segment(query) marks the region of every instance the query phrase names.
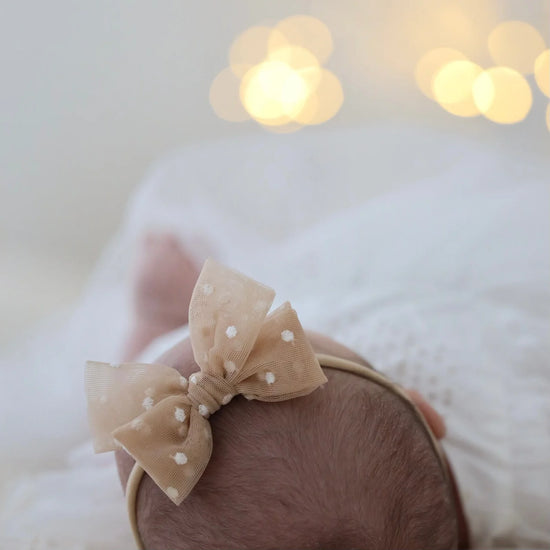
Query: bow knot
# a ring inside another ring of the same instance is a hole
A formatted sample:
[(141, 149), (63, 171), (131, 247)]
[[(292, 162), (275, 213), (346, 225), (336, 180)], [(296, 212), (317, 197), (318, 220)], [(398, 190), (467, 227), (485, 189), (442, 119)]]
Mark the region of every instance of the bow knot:
[(159, 364), (114, 364), (87, 362), (86, 387), (90, 424), (96, 452), (114, 450), (121, 444), (174, 503), (180, 504), (198, 482), (208, 463), (212, 452), (212, 442), (209, 416), (231, 400), (236, 394), (267, 402), (276, 402), (306, 395), (327, 381), (294, 311), (287, 302), (267, 316), (275, 295), (273, 290), (208, 259), (204, 265), (193, 292), (189, 312), (189, 329), (194, 358), (200, 369), (187, 380), (175, 369)]
[(223, 405), (228, 404), (237, 392), (236, 388), (222, 377), (214, 376), (200, 371), (189, 376), (188, 393), (188, 397), (193, 406), (197, 409), (200, 414), (206, 418), (218, 410)]

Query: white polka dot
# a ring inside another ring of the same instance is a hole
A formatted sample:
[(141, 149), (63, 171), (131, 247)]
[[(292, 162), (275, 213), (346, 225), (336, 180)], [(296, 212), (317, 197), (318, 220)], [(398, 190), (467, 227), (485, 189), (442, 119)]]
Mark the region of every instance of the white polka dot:
[(180, 422), (184, 422), (186, 419), (186, 414), (184, 410), (182, 408), (176, 407), (175, 410), (174, 416), (177, 421)]
[(233, 396), (232, 394), (227, 394), (223, 397), (222, 402), (223, 403), (221, 404), (226, 405), (232, 400)]
[(174, 461), (179, 465), (183, 465), (187, 463), (188, 459), (186, 454), (182, 452), (177, 452), (173, 457)]
[(231, 339), (235, 338), (237, 336), (238, 332), (236, 327), (232, 325), (227, 328), (225, 333), (228, 338)]
[(190, 382), (194, 384), (198, 383), (197, 382), (197, 378), (196, 374), (192, 374), (189, 379)]
[(214, 293), (214, 288), (211, 284), (207, 283), (206, 283), (202, 285), (202, 288), (203, 294), (207, 296), (212, 295), (213, 291)]
[(236, 364), (232, 361), (231, 361), (227, 360), (229, 361), (224, 361), (224, 367), (226, 371), (230, 374), (234, 373), (236, 370)]
[(154, 401), (152, 397), (148, 396), (143, 400), (142, 405), (146, 410), (148, 410), (152, 408), (154, 404)]
[(270, 385), (274, 383), (276, 379), (274, 374), (271, 372), (266, 372), (265, 377), (266, 382)]
[(139, 417), (132, 420), (131, 425), (131, 426), (134, 430), (139, 431), (143, 428), (144, 424), (144, 421), (140, 418)]
[(292, 331), (288, 330), (283, 330), (281, 333), (281, 337), (283, 341), (288, 342), (292, 342), (294, 339), (294, 334)]
[(166, 494), (172, 499), (177, 499), (179, 495), (179, 491), (173, 487), (168, 487), (166, 490)]
[(205, 417), (207, 417), (210, 413), (208, 407), (203, 404), (199, 404), (198, 410), (201, 415)]
[(180, 376), (180, 385), (185, 389), (187, 389), (188, 385), (188, 381), (184, 376)]

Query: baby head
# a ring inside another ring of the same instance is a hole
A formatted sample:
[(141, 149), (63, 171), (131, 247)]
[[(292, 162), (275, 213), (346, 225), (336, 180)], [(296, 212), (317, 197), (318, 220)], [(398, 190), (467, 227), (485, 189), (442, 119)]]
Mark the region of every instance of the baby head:
[[(213, 441), (213, 454), (202, 477), (181, 505), (175, 506), (147, 475), (141, 482), (137, 496), (137, 524), (145, 548), (198, 549), (295, 549), (396, 548), (419, 549), (456, 548), (458, 539), (456, 506), (449, 483), (424, 425), (403, 399), (375, 382), (349, 372), (324, 368), (328, 384), (306, 396), (275, 403), (248, 401), (239, 395), (210, 417)], [(198, 370), (189, 341), (185, 340), (164, 354), (158, 362), (176, 369), (185, 377)], [(310, 333), (310, 340), (316, 353), (327, 353), (366, 364), (349, 350), (325, 338)], [(123, 450), (116, 452), (121, 483), (125, 486), (134, 462)], [(431, 423), (436, 432), (442, 429), (432, 417)]]

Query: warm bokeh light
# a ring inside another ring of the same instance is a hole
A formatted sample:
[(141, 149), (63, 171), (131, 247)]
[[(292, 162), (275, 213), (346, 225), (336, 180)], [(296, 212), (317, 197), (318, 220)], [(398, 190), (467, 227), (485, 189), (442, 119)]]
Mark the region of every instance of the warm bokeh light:
[(476, 13), (471, 13), (463, 2), (434, 2), (429, 10), (433, 12), (437, 26), (436, 32), (441, 36), (445, 36), (449, 42), (454, 44), (458, 47), (464, 48), (473, 53), (479, 48), (477, 43), (476, 31), (479, 26), (478, 17), (482, 15), (482, 9), (476, 9)]
[(311, 16), (297, 15), (282, 20), (273, 28), (262, 26), (252, 27), (239, 35), (232, 44), (229, 55), (230, 67), (222, 71), (212, 82), (210, 90), (210, 104), (219, 117), (229, 121), (240, 121), (252, 118), (271, 131), (286, 133), (296, 131), (304, 125), (320, 124), (332, 118), (341, 108), (344, 96), (341, 84), (334, 74), (320, 66), (330, 56), (333, 46), (331, 33), (324, 23)]
[[(436, 101), (445, 110), (457, 116), (466, 117), (473, 117), (481, 114), (491, 121), (503, 124), (513, 124), (524, 120), (533, 105), (533, 94), (529, 83), (524, 76), (533, 73), (538, 86), (544, 94), (550, 97), (550, 53), (540, 33), (531, 25), (522, 21), (506, 21), (499, 24), (488, 34), (487, 43), (490, 55), (499, 64), (487, 70), (472, 61), (461, 51), (455, 48), (445, 47), (435, 48), (422, 55), (415, 68), (415, 77), (418, 87), (427, 97)], [(451, 9), (446, 20), (452, 20), (456, 15), (461, 26), (472, 31), (471, 21), (462, 16), (460, 9), (456, 14)], [(476, 60), (484, 55), (479, 51), (475, 53)], [(444, 39), (450, 45), (458, 41)]]
[(321, 71), (319, 63), (316, 57), (307, 49), (297, 46), (285, 46), (277, 50), (270, 52), (268, 56), (268, 61), (276, 61), (284, 63), (296, 71), (304, 80), (307, 84), (310, 92), (314, 91), (318, 85), (321, 75)]
[(479, 112), (472, 95), (472, 86), (477, 77), (484, 71), (479, 65), (467, 60), (459, 60), (448, 63), (438, 72), (433, 81), (433, 93), (436, 100), (445, 110), (455, 115), (465, 117), (477, 116)]
[(285, 63), (280, 61), (266, 61), (252, 68), (243, 78), (240, 89), (240, 98), (246, 110), (253, 118), (278, 124), (281, 118), (286, 119), (283, 123), (288, 122), (301, 111), (309, 95), (309, 89), (307, 83), (298, 73)]
[(227, 121), (234, 122), (241, 122), (249, 119), (250, 117), (242, 105), (239, 95), (240, 80), (234, 73), (231, 68), (226, 68), (217, 75), (210, 87), (209, 97), (212, 108), (219, 117)]
[(330, 71), (323, 69), (321, 75), (318, 85), (314, 93), (308, 99), (302, 110), (293, 118), (302, 124), (315, 125), (321, 124), (332, 118), (339, 110), (343, 104), (344, 96), (342, 87), (337, 77)]
[(522, 21), (507, 21), (498, 25), (490, 34), (488, 38), (488, 47), (491, 55), (496, 65), (507, 66), (523, 74), (532, 74), (535, 60), (546, 47), (544, 40), (540, 34), (534, 27), (527, 23)]
[(438, 72), (446, 65), (451, 62), (459, 60), (465, 60), (466, 56), (458, 50), (450, 48), (436, 48), (426, 53), (419, 61), (416, 66), (415, 73), (416, 82), (423, 93), (431, 99), (435, 99), (433, 92), (433, 81)]
[(282, 20), (275, 26), (274, 30), (269, 39), (269, 52), (274, 51), (290, 44), (295, 46), (299, 46), (308, 50), (317, 58), (320, 63), (324, 63), (331, 55), (333, 48), (333, 42), (331, 33), (327, 26), (317, 18), (307, 15), (295, 15)]
[(272, 33), (272, 28), (265, 26), (253, 26), (242, 33), (235, 39), (231, 46), (229, 54), (229, 60), (230, 66), (235, 75), (242, 78), (246, 72), (254, 66), (264, 61), (268, 53), (268, 45), (269, 39)]
[(550, 49), (547, 49), (538, 56), (535, 62), (534, 69), (534, 73), (536, 81), (540, 89), (546, 96), (550, 97)]
[(518, 72), (508, 67), (495, 67), (482, 72), (476, 79), (473, 85), (473, 96), (476, 105), (484, 116), (495, 122), (503, 124), (512, 124), (523, 120), (528, 114), (532, 104), (532, 93), (529, 85), (525, 78)]

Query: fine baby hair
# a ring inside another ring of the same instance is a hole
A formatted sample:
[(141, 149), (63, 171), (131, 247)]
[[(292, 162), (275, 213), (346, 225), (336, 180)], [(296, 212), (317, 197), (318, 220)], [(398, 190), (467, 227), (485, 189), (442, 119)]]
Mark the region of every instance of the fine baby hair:
[(87, 362), (86, 385), (90, 423), (96, 452), (116, 450), (121, 480), (125, 486), (130, 520), (138, 548), (456, 548), (457, 525), (447, 466), (435, 436), (406, 393), (366, 364), (326, 354), (316, 355), (293, 309), (287, 302), (268, 315), (275, 291), (209, 259), (205, 264), (194, 289), (189, 310), (190, 340), (154, 364)]

